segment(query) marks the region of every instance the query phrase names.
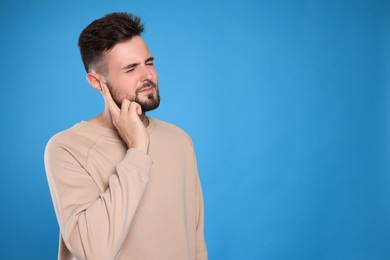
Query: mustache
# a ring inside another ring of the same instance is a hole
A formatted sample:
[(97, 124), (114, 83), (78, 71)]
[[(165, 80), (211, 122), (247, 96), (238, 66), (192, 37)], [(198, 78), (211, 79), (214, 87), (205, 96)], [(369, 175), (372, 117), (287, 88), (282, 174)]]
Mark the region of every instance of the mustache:
[(137, 94), (145, 88), (148, 87), (152, 86), (153, 88), (157, 88), (157, 83), (156, 83), (151, 80), (146, 80), (146, 82), (142, 84), (138, 89), (137, 87), (136, 94)]

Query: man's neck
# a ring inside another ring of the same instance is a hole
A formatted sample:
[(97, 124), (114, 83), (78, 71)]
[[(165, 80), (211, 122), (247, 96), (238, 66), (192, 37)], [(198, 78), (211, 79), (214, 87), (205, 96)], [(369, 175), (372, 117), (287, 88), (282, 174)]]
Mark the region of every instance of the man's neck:
[[(88, 122), (104, 127), (116, 130), (116, 129), (112, 121), (112, 119), (110, 113), (106, 108), (104, 111), (104, 112), (89, 120), (88, 121)], [(146, 128), (149, 124), (149, 119), (144, 112), (140, 116), (140, 118)]]

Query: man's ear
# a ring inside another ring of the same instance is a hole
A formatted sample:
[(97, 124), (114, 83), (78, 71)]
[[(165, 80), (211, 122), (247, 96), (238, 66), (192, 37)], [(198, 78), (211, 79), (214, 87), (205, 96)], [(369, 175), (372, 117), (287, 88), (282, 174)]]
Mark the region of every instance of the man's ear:
[(89, 72), (88, 74), (87, 72), (86, 78), (90, 85), (95, 89), (99, 91), (102, 91), (101, 84), (102, 79), (102, 75), (99, 74), (94, 72)]

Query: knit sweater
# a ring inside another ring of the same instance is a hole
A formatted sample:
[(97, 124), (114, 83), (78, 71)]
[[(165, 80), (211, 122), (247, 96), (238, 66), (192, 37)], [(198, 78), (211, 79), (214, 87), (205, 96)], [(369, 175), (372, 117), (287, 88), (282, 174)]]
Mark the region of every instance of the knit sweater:
[(61, 260), (74, 259), (108, 260), (113, 259), (150, 260), (207, 260), (207, 252), (204, 235), (203, 199), (192, 142), (188, 135), (178, 127), (150, 117), (147, 129), (150, 139), (148, 154), (133, 148), (128, 149), (115, 130), (103, 127), (87, 122), (81, 122), (51, 138), (47, 145), (45, 153), (45, 168), (56, 215), (60, 228), (60, 241), (58, 258)]

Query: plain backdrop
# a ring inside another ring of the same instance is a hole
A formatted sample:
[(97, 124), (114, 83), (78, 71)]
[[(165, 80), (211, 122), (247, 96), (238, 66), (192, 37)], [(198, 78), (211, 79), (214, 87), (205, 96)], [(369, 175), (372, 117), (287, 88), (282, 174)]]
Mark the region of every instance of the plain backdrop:
[(103, 105), (102, 97), (87, 84), (77, 45), (79, 33), (91, 22), (109, 12), (126, 11), (141, 16), (146, 25), (144, 37), (156, 59), (162, 100), (161, 106), (149, 115), (178, 125), (190, 134), (195, 144), (205, 203), (206, 235), (210, 259), (218, 260), (279, 259), (316, 260), (373, 260), (390, 259), (390, 100), (390, 1), (370, 0), (236, 0), (199, 1), (71, 0), (64, 1), (52, 0), (27, 1), (0, 0), (0, 109), (1, 117), (0, 152), (1, 168), (0, 203), (0, 259), (56, 259), (59, 233), (46, 179), (43, 161), (45, 145), (54, 134), (101, 112)]

